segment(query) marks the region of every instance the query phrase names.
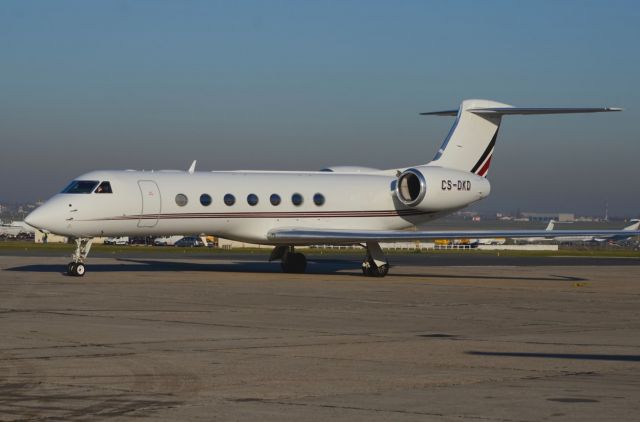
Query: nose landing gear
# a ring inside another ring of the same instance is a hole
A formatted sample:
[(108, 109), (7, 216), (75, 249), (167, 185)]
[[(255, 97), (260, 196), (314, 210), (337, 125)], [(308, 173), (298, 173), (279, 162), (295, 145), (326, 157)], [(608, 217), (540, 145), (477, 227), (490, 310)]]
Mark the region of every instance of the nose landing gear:
[(94, 238), (75, 238), (76, 248), (74, 253), (72, 256), (73, 261), (68, 264), (67, 269), (67, 274), (71, 276), (76, 276), (81, 277), (86, 273), (86, 269), (84, 263), (84, 261), (87, 257), (89, 253), (93, 239)]

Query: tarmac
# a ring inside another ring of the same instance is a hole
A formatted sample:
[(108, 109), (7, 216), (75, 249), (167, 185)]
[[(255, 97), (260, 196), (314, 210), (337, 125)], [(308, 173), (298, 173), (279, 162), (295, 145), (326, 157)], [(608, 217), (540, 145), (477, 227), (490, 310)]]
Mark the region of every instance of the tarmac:
[(67, 259), (62, 256), (0, 256), (0, 420), (135, 420), (388, 421), (514, 421), (573, 420), (577, 421), (638, 420), (640, 413), (640, 259), (474, 257), (462, 256), (392, 256), (393, 267), (386, 278), (362, 277), (356, 257), (310, 257), (309, 274), (281, 274), (277, 263), (265, 263), (262, 256), (229, 254), (206, 259), (148, 254), (143, 257), (90, 257), (85, 278), (64, 276)]

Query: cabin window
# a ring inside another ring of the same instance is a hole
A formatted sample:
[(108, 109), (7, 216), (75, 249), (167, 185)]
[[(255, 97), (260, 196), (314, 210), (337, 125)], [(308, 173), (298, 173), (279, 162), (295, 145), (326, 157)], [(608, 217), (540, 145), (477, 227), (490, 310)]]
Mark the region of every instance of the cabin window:
[(176, 195), (175, 200), (176, 204), (181, 207), (187, 205), (188, 201), (188, 200), (187, 196), (181, 193)]
[(101, 194), (102, 193), (109, 193), (109, 194), (113, 193), (112, 190), (110, 183), (111, 182), (105, 181), (104, 181), (96, 188), (95, 193)]
[(234, 195), (230, 194), (226, 194), (224, 197), (224, 202), (227, 206), (231, 206), (235, 204), (235, 199)]
[(303, 197), (302, 195), (298, 193), (294, 193), (291, 198), (292, 202), (295, 206), (299, 206), (302, 205), (303, 201)]
[(324, 205), (325, 201), (325, 196), (320, 193), (316, 193), (313, 198), (315, 205), (320, 206)]
[(247, 197), (247, 201), (250, 206), (254, 206), (257, 205), (259, 200), (257, 195), (253, 194), (249, 194)]
[(205, 206), (209, 206), (212, 202), (212, 199), (210, 195), (206, 194), (202, 194), (200, 197), (200, 201), (201, 205)]
[(78, 194), (88, 194), (93, 192), (99, 182), (97, 181), (89, 181), (77, 180), (70, 183), (61, 193)]
[(281, 197), (277, 194), (272, 194), (270, 197), (270, 203), (274, 206), (278, 206), (281, 202)]

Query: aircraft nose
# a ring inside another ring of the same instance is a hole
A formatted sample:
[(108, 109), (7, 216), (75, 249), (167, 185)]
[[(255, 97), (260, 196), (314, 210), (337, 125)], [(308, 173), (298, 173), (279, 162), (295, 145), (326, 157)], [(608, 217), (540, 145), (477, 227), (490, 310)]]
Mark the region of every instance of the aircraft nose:
[(46, 224), (46, 212), (43, 210), (44, 206), (40, 206), (31, 212), (24, 220), (27, 224), (37, 229), (44, 229)]

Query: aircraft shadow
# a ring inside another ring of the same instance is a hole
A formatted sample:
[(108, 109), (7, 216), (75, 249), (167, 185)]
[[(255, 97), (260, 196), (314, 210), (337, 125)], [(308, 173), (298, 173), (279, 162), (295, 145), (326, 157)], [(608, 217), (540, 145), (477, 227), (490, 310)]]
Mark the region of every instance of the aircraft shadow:
[[(123, 258), (117, 258), (118, 263), (113, 264), (89, 263), (88, 272), (150, 272), (157, 271), (180, 272), (193, 271), (216, 272), (275, 273), (281, 273), (281, 268), (279, 262), (254, 261), (238, 261), (219, 263), (215, 261), (193, 262)], [(552, 275), (545, 277), (473, 275), (439, 274), (432, 273), (412, 274), (403, 274), (393, 273), (393, 264), (391, 276), (406, 278), (456, 279), (499, 280), (550, 281), (583, 281), (588, 279), (570, 276)], [(306, 273), (311, 274), (343, 275), (361, 277), (359, 260), (315, 259), (309, 261)], [(66, 274), (66, 264), (33, 264), (9, 268), (5, 271), (52, 273), (61, 273)]]
[(602, 354), (582, 354), (560, 353), (542, 353), (520, 352), (493, 352), (471, 351), (467, 351), (466, 354), (480, 356), (514, 357), (537, 358), (560, 359), (587, 360), (610, 361), (640, 362), (640, 355), (624, 355)]
[[(191, 262), (156, 260), (130, 259), (117, 259), (118, 263), (112, 264), (91, 263), (87, 265), (88, 272), (150, 272), (157, 271), (180, 272), (194, 271), (211, 272), (235, 272), (258, 273), (281, 273), (280, 262), (274, 262), (239, 261), (223, 263), (218, 263), (214, 261), (200, 262)], [(342, 270), (359, 268), (354, 263), (337, 261), (318, 265), (310, 261), (306, 272), (310, 274), (336, 273)], [(5, 271), (32, 272), (44, 273), (49, 272), (66, 274), (66, 264), (33, 264), (9, 268)]]
[(467, 279), (471, 280), (475, 279), (480, 280), (507, 280), (530, 281), (585, 281), (589, 279), (578, 277), (573, 276), (551, 275), (544, 277), (509, 276), (474, 275), (439, 274), (430, 274), (426, 273), (418, 274), (408, 274), (392, 274), (398, 276), (405, 277), (428, 278), (453, 279)]

